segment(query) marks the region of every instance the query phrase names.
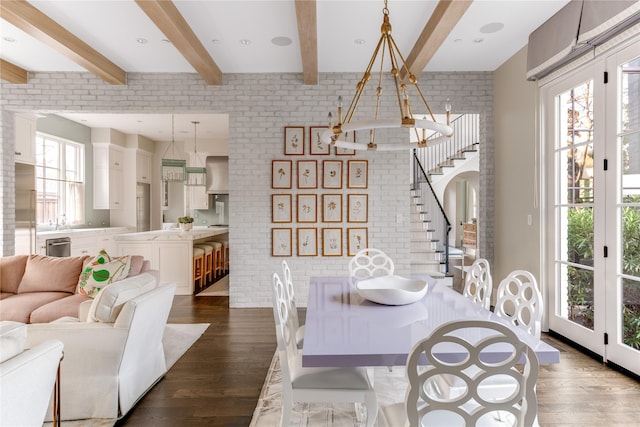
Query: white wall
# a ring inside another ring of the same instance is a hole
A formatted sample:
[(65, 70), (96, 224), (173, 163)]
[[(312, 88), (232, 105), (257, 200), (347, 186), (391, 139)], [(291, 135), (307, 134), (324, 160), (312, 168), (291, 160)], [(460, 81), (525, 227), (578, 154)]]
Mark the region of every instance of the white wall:
[[(77, 111), (98, 113), (155, 112), (183, 113), (193, 111), (229, 115), (230, 207), (230, 257), (232, 273), (230, 277), (230, 303), (232, 307), (271, 306), (271, 273), (281, 270), (281, 259), (271, 256), (271, 180), (271, 160), (285, 158), (283, 150), (283, 126), (324, 126), (328, 110), (334, 110), (338, 94), (350, 99), (360, 75), (356, 73), (321, 74), (319, 86), (304, 86), (300, 74), (225, 74), (223, 86), (206, 86), (197, 74), (128, 74), (128, 85), (110, 86), (89, 73), (31, 73), (28, 85), (0, 83), (3, 96), (1, 121), (2, 135), (2, 198), (13, 198), (13, 126), (4, 119), (14, 111), (34, 111), (38, 112)], [(409, 156), (405, 153), (367, 153), (354, 157), (369, 160), (369, 181), (367, 190), (357, 192), (369, 194), (369, 212), (368, 231), (369, 245), (381, 248), (393, 258), (400, 273), (409, 271)], [(461, 73), (429, 73), (420, 77), (420, 85), (434, 111), (442, 113), (446, 99), (451, 98), (456, 113), (477, 113), (481, 115), (482, 172), (481, 179), (483, 216), (492, 217), (493, 204), (492, 113), (492, 73)], [(348, 258), (344, 238), (342, 257), (292, 257), (287, 259), (294, 274), (297, 297), (303, 307), (307, 298), (308, 277), (315, 275), (335, 276), (346, 273)], [(3, 228), (2, 253), (10, 254), (13, 250), (12, 230)], [(0, 211), (4, 224), (13, 221), (13, 210), (5, 207)], [(350, 224), (346, 222), (346, 200), (343, 199), (343, 239)], [(486, 228), (485, 243), (490, 249), (493, 243), (491, 226)], [(322, 160), (324, 157), (304, 155), (290, 160), (309, 159)], [(372, 99), (361, 99), (361, 109), (373, 105)], [(319, 222), (316, 226), (319, 232), (330, 224)], [(276, 192), (295, 195), (299, 192), (294, 189)], [(310, 192), (318, 194), (337, 192), (319, 189)], [(294, 222), (291, 226), (294, 232), (298, 225)], [(401, 222), (395, 221), (399, 213)]]
[[(517, 269), (529, 270), (540, 281), (540, 220), (539, 195), (536, 191), (536, 182), (539, 178), (537, 171), (536, 141), (536, 102), (537, 84), (526, 80), (526, 61), (527, 51), (526, 46), (494, 72), (494, 124), (495, 146), (495, 228), (494, 261), (492, 267), (494, 287), (511, 271)], [(526, 220), (531, 214), (531, 226)]]

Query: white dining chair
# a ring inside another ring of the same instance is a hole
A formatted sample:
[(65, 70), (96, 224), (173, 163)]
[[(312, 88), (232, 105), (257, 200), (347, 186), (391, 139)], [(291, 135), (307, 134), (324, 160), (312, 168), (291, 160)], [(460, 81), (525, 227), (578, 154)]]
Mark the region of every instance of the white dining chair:
[[(542, 298), (535, 278), (530, 272), (523, 270), (514, 270), (502, 280), (496, 292), (496, 304), (494, 311), (497, 315), (507, 320), (515, 326), (521, 328), (539, 340), (541, 332), (541, 321), (543, 313)], [(442, 375), (433, 381), (440, 395), (446, 396), (459, 394), (465, 385), (459, 378), (449, 375)], [(499, 396), (514, 387), (513, 383), (500, 377), (495, 377), (483, 382), (481, 387), (488, 398), (492, 395)]]
[(292, 323), (292, 327), (294, 328), (296, 341), (298, 348), (302, 348), (304, 337), (304, 325), (300, 326), (298, 313), (296, 304), (291, 271), (285, 259), (282, 262), (284, 281), (286, 293), (289, 303), (289, 311)]
[[(537, 400), (535, 388), (539, 367), (534, 350), (520, 340), (508, 326), (493, 321), (477, 320), (449, 322), (439, 327), (428, 337), (420, 341), (413, 347), (407, 362), (407, 375), (409, 384), (404, 403), (395, 404), (384, 407), (382, 412), (388, 425), (417, 427), (422, 426), (528, 426), (536, 426)], [(465, 388), (455, 395), (443, 397), (430, 387), (432, 379), (441, 375), (456, 376)], [(488, 397), (481, 386), (493, 377), (508, 378), (514, 385), (498, 398), (492, 393)], [(454, 346), (465, 349), (465, 356), (456, 362), (442, 360), (439, 356), (440, 346)], [(490, 360), (481, 353), (499, 345), (508, 347), (509, 357)], [(519, 364), (524, 356), (524, 365)]]
[(349, 276), (353, 278), (364, 278), (389, 275), (394, 274), (394, 264), (391, 258), (382, 251), (374, 248), (365, 248), (358, 252), (349, 262)]
[(489, 262), (483, 258), (478, 258), (471, 265), (465, 276), (465, 286), (463, 291), (463, 295), (488, 310), (490, 309), (492, 286), (492, 279)]
[(277, 347), (281, 367), (282, 385), (282, 412), (280, 420), (280, 426), (289, 426), (294, 402), (344, 402), (364, 403), (367, 412), (366, 427), (372, 427), (377, 417), (378, 407), (376, 394), (366, 370), (362, 368), (314, 368), (302, 367), (302, 353), (296, 344), (286, 289), (277, 273), (273, 273), (273, 292), (274, 316), (276, 325)]
[(542, 296), (535, 278), (530, 272), (523, 270), (515, 270), (508, 274), (506, 278), (501, 281), (497, 289), (496, 300), (494, 311), (497, 315), (508, 320), (514, 325), (524, 329), (528, 333), (536, 338), (540, 338), (541, 332), (541, 324), (543, 312)]

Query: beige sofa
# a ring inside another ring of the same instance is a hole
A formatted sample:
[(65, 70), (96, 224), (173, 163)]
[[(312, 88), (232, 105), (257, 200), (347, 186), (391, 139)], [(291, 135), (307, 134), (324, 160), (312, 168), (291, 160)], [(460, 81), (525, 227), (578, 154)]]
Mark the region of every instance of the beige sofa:
[[(158, 285), (157, 275), (150, 271), (106, 286), (94, 299), (85, 321), (82, 316), (78, 319), (65, 318), (49, 323), (28, 324), (26, 347), (33, 347), (47, 340), (60, 340), (64, 345), (64, 357), (61, 363), (61, 404), (60, 419), (65, 420), (77, 420), (102, 418), (114, 420), (123, 417), (150, 388), (163, 377), (167, 370), (162, 340), (175, 291), (175, 283)], [(52, 420), (53, 407), (49, 406), (45, 420)]]
[[(37, 255), (18, 255), (0, 258), (0, 320), (5, 320), (26, 323), (47, 323), (63, 317), (80, 317), (81, 305), (87, 307), (91, 305), (92, 297), (78, 292), (78, 284), (82, 271), (94, 258), (89, 256), (60, 258)], [(149, 263), (142, 256), (131, 256), (129, 273), (125, 280), (149, 270)]]

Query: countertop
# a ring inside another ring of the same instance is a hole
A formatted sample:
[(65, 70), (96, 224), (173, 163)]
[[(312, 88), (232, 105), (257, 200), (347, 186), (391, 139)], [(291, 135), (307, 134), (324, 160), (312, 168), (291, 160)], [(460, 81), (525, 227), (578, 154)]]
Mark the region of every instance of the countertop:
[(126, 227), (101, 227), (99, 228), (83, 228), (65, 229), (46, 231), (37, 231), (36, 234), (39, 238), (44, 238), (49, 239), (53, 238), (68, 237), (78, 236), (79, 237), (88, 235), (99, 234), (124, 233), (131, 231)]
[(222, 227), (208, 228), (204, 227), (196, 227), (189, 231), (183, 231), (179, 229), (157, 230), (145, 232), (125, 233), (114, 236), (114, 240), (119, 241), (193, 241), (216, 236), (228, 233), (228, 227)]

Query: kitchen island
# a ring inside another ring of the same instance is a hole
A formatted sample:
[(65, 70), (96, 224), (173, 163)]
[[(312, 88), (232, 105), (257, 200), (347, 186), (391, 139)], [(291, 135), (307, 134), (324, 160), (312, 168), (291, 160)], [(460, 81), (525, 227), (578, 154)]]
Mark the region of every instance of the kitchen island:
[(190, 231), (183, 231), (179, 229), (161, 230), (120, 234), (113, 237), (117, 245), (117, 250), (120, 255), (141, 255), (150, 262), (151, 268), (160, 271), (160, 283), (173, 282), (177, 283), (176, 295), (190, 295), (194, 294), (193, 271), (193, 245), (207, 241), (228, 239), (228, 227), (222, 227), (208, 228), (204, 227), (197, 227)]

